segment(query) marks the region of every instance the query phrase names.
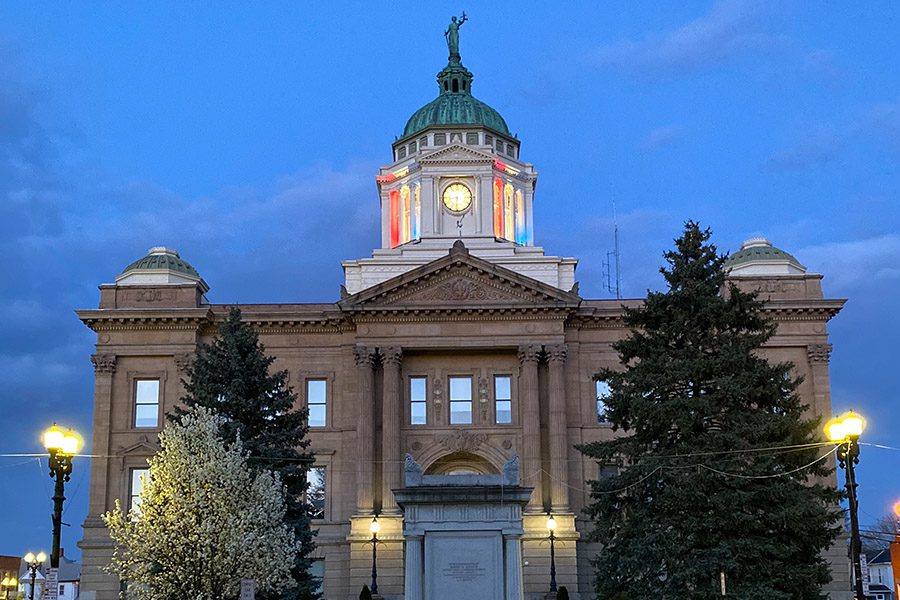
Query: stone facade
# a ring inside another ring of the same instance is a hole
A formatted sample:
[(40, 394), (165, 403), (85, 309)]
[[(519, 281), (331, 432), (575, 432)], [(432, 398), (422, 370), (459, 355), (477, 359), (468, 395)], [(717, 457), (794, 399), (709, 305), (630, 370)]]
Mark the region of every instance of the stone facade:
[[(549, 586), (548, 510), (555, 515), (557, 580), (576, 598), (592, 597), (590, 559), (598, 549), (585, 541), (589, 528), (581, 513), (588, 500), (588, 480), (597, 479), (602, 467), (580, 455), (574, 446), (615, 436), (599, 414), (594, 373), (620, 365), (611, 344), (629, 334), (621, 319), (622, 306), (637, 306), (641, 300), (596, 300), (580, 298), (575, 281), (575, 259), (547, 256), (533, 241), (533, 211), (536, 170), (520, 158), (519, 141), (479, 123), (441, 124), (407, 134), (377, 178), (382, 212), (382, 246), (369, 258), (344, 262), (346, 282), (339, 301), (328, 304), (240, 304), (244, 319), (255, 326), (277, 369), (287, 369), (302, 406), (313, 406), (316, 421), (308, 436), (327, 488), (320, 518), (314, 521), (326, 599), (355, 599), (371, 572), (370, 522), (379, 514), (379, 592), (391, 600), (403, 598), (408, 544), (403, 510), (393, 491), (410, 500), (402, 475), (407, 453), (424, 469), (424, 476), (460, 473), (498, 475), (511, 458), (519, 456), (518, 489), (532, 489), (503, 542), (506, 560), (521, 561), (521, 584), (525, 599), (542, 598)], [(229, 307), (206, 301), (207, 284), (176, 252), (159, 246), (102, 289), (99, 308), (77, 312), (84, 323), (96, 333), (93, 451), (89, 513), (84, 525), (82, 591), (100, 600), (117, 598), (119, 583), (101, 570), (113, 548), (99, 515), (132, 496), (134, 474), (157, 449), (157, 433), (183, 393), (182, 377), (199, 344), (210, 341)], [(830, 416), (828, 323), (844, 302), (822, 298), (820, 279), (780, 254), (762, 250), (758, 239), (731, 273), (739, 287), (760, 291), (779, 330), (763, 351), (772, 360), (793, 362), (812, 416)], [(846, 559), (838, 544), (833, 552), (833, 599), (850, 598)], [(765, 256), (774, 255), (783, 265), (773, 271)]]

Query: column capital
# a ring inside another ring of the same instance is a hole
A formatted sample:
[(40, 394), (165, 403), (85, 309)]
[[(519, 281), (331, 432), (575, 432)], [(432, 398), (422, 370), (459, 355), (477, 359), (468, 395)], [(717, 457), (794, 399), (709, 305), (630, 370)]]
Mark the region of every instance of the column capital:
[(830, 356), (832, 349), (832, 345), (828, 343), (822, 344), (809, 344), (807, 350), (808, 358), (811, 363), (828, 363), (830, 360)]
[(93, 354), (91, 357), (91, 362), (93, 363), (95, 374), (106, 374), (110, 375), (115, 374), (117, 362), (117, 356), (113, 354)]
[(376, 353), (374, 348), (358, 345), (353, 348), (354, 359), (357, 367), (367, 367), (372, 368), (374, 365), (376, 357)]
[(402, 347), (387, 347), (381, 349), (382, 360), (385, 365), (395, 365), (399, 366), (402, 360)]
[(546, 350), (548, 361), (551, 364), (557, 363), (558, 364), (564, 364), (567, 358), (567, 346), (564, 344), (559, 344), (555, 345), (546, 346)]
[(532, 363), (536, 365), (539, 361), (539, 347), (534, 345), (521, 345), (518, 349), (518, 357), (521, 364), (523, 365)]

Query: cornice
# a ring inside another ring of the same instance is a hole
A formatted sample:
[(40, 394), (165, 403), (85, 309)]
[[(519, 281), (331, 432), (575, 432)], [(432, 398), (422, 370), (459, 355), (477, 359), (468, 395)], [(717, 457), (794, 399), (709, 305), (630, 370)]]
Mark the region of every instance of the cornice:
[(95, 332), (149, 330), (184, 330), (195, 331), (212, 318), (211, 312), (207, 307), (197, 309), (158, 309), (146, 310), (124, 309), (100, 309), (75, 311), (81, 321)]

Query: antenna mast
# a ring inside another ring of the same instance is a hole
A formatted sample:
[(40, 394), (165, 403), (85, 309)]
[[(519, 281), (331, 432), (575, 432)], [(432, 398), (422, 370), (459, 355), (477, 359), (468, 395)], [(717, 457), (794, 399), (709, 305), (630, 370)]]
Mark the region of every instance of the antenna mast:
[(616, 299), (621, 299), (620, 251), (619, 240), (619, 232), (615, 198), (613, 197), (614, 250), (607, 252), (606, 260), (603, 263), (603, 268), (606, 280), (606, 288), (608, 292), (615, 295)]

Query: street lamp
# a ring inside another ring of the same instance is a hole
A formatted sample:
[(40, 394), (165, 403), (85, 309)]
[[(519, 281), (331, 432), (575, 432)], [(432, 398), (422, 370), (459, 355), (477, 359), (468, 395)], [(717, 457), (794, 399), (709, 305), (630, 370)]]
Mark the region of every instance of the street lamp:
[(7, 600), (10, 596), (10, 590), (13, 589), (13, 590), (17, 588), (18, 584), (16, 577), (12, 576), (5, 576), (0, 582), (0, 587), (4, 588), (4, 595)]
[(44, 552), (40, 552), (35, 556), (33, 553), (29, 552), (24, 557), (30, 576), (31, 584), (29, 598), (29, 600), (34, 600), (36, 574), (40, 566), (46, 561), (47, 557)]
[(375, 515), (370, 524), (370, 530), (372, 534), (371, 543), (372, 541), (372, 560), (371, 583), (371, 592), (373, 595), (377, 595), (377, 569), (376, 565), (377, 553), (377, 543), (378, 541), (377, 534), (380, 530), (380, 525), (377, 520), (377, 515)]
[(855, 471), (855, 466), (859, 461), (859, 439), (865, 427), (865, 421), (859, 414), (849, 411), (829, 421), (825, 426), (825, 431), (830, 441), (837, 443), (837, 456), (840, 466), (845, 469), (850, 516), (851, 530), (851, 540), (850, 545), (851, 559), (856, 579), (856, 600), (865, 600), (863, 588), (862, 571), (860, 559), (861, 551), (861, 541), (859, 529), (857, 487)]
[(72, 470), (72, 458), (78, 451), (82, 444), (81, 437), (73, 430), (63, 431), (55, 423), (43, 433), (43, 442), (50, 455), (49, 461), (50, 477), (55, 479), (54, 500), (54, 509), (52, 521), (53, 525), (53, 536), (50, 563), (51, 568), (58, 570), (63, 503), (65, 499), (64, 492), (64, 484), (69, 481)]
[(548, 513), (547, 528), (549, 532), (550, 550), (550, 592), (557, 592), (556, 572), (555, 563), (555, 532), (557, 524), (551, 513)]

